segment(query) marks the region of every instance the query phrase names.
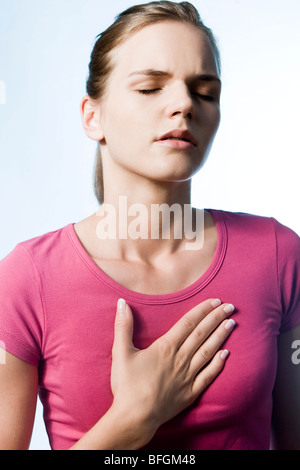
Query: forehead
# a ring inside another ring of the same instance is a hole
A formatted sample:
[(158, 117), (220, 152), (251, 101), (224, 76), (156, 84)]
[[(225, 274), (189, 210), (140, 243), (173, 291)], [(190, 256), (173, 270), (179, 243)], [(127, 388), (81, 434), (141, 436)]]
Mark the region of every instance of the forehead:
[(127, 74), (135, 70), (151, 68), (159, 70), (166, 70), (172, 73), (210, 73), (218, 75), (216, 61), (210, 42), (205, 33), (195, 26), (190, 24), (173, 21), (167, 21), (149, 25), (135, 33), (113, 51), (112, 60), (116, 73), (123, 75)]

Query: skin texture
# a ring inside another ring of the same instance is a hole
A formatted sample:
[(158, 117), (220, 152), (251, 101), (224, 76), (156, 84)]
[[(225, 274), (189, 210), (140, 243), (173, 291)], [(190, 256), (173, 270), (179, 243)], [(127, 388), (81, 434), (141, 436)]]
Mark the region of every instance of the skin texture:
[(37, 368), (29, 364), (2, 350), (5, 357), (5, 364), (0, 364), (0, 450), (24, 450), (28, 448), (30, 441), (34, 419), (36, 405), (38, 385), (38, 373)]
[[(155, 24), (143, 29), (115, 51), (112, 62), (117, 64), (110, 78), (108, 86), (110, 91), (102, 101), (100, 126), (103, 132), (102, 147), (104, 165), (105, 169), (114, 168), (113, 177), (116, 177), (115, 171), (117, 164), (132, 174), (160, 181), (182, 181), (190, 178), (202, 166), (219, 124), (220, 117), (219, 102), (220, 86), (218, 81), (196, 80), (197, 76), (206, 75), (218, 77), (215, 61), (206, 36), (193, 26), (171, 22)], [(188, 127), (197, 142), (197, 146), (186, 152), (178, 151), (154, 142), (161, 136), (170, 130)], [(151, 69), (170, 74), (165, 76), (155, 76), (137, 72)], [(208, 96), (214, 97), (214, 101), (207, 101)], [(129, 183), (128, 179), (122, 179), (121, 183)], [(144, 43), (148, 45), (145, 55)], [(144, 90), (149, 94), (140, 94)], [(115, 163), (111, 168), (108, 163)]]

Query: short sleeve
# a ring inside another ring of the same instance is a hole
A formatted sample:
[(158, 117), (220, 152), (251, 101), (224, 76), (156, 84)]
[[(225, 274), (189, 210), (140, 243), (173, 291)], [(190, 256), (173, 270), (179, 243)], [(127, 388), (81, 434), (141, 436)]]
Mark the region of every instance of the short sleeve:
[(277, 246), (277, 256), (278, 284), (279, 292), (282, 308), (282, 320), (280, 332), (282, 333), (291, 329), (300, 324), (300, 238), (294, 231), (274, 220)]
[(18, 244), (12, 252), (0, 261), (0, 340), (6, 351), (31, 364), (37, 366), (41, 357), (44, 318), (43, 309), (40, 292), (40, 284), (38, 274), (32, 259), (28, 251), (22, 244)]

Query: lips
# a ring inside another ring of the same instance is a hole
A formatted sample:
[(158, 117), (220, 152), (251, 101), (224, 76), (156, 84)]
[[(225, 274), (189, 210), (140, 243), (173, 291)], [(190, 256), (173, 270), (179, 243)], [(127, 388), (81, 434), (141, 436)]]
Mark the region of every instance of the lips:
[(189, 142), (191, 144), (196, 147), (197, 143), (195, 139), (192, 134), (188, 131), (187, 130), (183, 130), (177, 129), (179, 130), (174, 130), (167, 133), (160, 137), (158, 140), (159, 141), (173, 140)]

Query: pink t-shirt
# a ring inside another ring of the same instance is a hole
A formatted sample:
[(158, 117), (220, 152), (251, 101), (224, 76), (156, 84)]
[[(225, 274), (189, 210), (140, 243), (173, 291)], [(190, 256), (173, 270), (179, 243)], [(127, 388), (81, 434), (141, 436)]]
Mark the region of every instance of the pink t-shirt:
[(152, 449), (242, 449), (269, 449), (273, 389), (277, 365), (277, 335), (294, 327), (300, 322), (300, 238), (292, 231), (271, 218), (212, 210), (218, 233), (217, 249), (209, 269), (194, 283), (181, 291), (165, 295), (146, 295), (126, 289), (106, 275), (87, 254), (77, 237), (72, 224), (61, 229), (19, 244), (0, 264), (0, 337), (9, 352), (39, 368), (39, 394), (44, 407), (44, 416), (51, 447), (55, 449), (67, 449), (92, 427), (108, 409), (112, 401), (110, 384), (111, 353), (113, 341), (113, 330), (117, 300), (121, 297), (125, 298), (133, 310), (135, 322), (134, 343), (138, 348), (145, 348), (170, 328), (183, 314), (205, 299), (215, 296), (236, 306), (234, 317), (238, 325), (226, 343), (230, 355), (221, 374), (191, 407), (161, 427), (147, 448)]

